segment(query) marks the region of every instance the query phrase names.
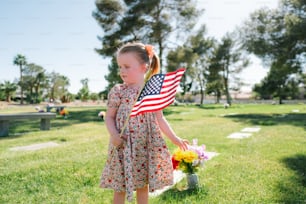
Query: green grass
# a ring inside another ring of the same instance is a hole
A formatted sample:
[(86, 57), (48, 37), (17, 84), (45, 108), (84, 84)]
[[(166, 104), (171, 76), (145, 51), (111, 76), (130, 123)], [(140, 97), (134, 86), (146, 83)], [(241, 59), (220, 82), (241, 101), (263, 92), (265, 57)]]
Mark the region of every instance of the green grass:
[[(150, 198), (150, 203), (156, 204), (165, 203), (177, 204), (204, 203), (306, 203), (306, 108), (305, 104), (291, 105), (236, 105), (226, 110), (221, 105), (189, 106), (173, 106), (166, 109), (164, 113), (171, 125), (178, 135), (190, 140), (197, 137), (200, 144), (205, 144), (208, 151), (214, 151), (221, 154), (206, 163), (203, 169), (199, 171), (200, 188), (194, 191), (186, 190), (186, 180), (184, 179), (169, 190), (157, 197)], [(51, 131), (39, 131), (39, 121), (22, 121), (14, 122), (10, 128), (11, 136), (0, 138), (0, 203), (111, 203), (113, 191), (99, 188), (99, 178), (107, 157), (108, 135), (105, 125), (97, 116), (98, 112), (106, 107), (69, 107), (70, 116), (67, 120), (59, 116), (51, 122), (52, 126)], [(57, 142), (60, 146), (34, 151), (10, 151), (11, 147), (21, 146), (50, 141)], [(242, 140), (228, 139), (227, 135), (251, 126), (260, 126), (261, 130), (250, 137)], [(8, 113), (33, 111), (33, 107), (17, 107), (0, 110)], [(176, 147), (166, 140), (171, 151)], [(300, 112), (293, 112), (296, 108)]]

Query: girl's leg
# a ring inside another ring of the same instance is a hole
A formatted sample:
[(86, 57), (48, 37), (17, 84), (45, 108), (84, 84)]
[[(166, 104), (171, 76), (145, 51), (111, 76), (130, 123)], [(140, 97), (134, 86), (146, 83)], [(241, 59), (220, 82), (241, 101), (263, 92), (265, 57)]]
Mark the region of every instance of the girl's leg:
[(125, 202), (125, 192), (114, 192), (113, 203), (114, 204), (124, 204)]
[(137, 189), (136, 190), (137, 203), (140, 204), (148, 204), (149, 197), (149, 193), (148, 186), (147, 184), (145, 187)]

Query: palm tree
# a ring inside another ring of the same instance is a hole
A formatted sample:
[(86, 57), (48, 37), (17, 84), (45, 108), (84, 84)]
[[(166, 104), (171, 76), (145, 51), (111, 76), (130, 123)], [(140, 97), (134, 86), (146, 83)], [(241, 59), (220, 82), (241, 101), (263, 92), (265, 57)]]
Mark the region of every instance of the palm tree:
[(9, 102), (11, 101), (11, 98), (13, 94), (17, 89), (17, 84), (13, 83), (12, 83), (9, 81), (4, 81), (4, 83), (2, 84), (0, 84), (0, 90), (3, 91), (6, 97), (6, 101)]
[(15, 56), (13, 63), (15, 65), (19, 66), (20, 70), (20, 80), (21, 96), (21, 104), (23, 104), (23, 78), (22, 74), (23, 70), (23, 66), (27, 64), (26, 57), (20, 54), (17, 54), (17, 56)]

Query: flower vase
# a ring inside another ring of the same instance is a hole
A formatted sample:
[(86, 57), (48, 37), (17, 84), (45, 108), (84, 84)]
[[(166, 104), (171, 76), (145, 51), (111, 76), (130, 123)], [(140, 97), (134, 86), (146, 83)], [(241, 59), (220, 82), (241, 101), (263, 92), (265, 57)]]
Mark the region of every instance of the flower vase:
[(199, 184), (198, 179), (198, 175), (196, 174), (187, 174), (187, 177), (188, 189), (194, 189), (198, 188), (199, 185), (198, 182)]

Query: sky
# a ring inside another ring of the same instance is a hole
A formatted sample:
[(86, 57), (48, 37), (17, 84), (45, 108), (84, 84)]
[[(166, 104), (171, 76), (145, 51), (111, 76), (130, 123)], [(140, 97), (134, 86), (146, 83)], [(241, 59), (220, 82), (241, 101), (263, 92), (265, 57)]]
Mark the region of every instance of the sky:
[[(12, 64), (14, 58), (18, 53), (26, 56), (28, 63), (34, 63), (43, 67), (49, 73), (53, 71), (68, 77), (70, 81), (69, 91), (76, 94), (82, 85), (80, 81), (85, 78), (89, 78), (89, 88), (91, 92), (100, 92), (106, 87), (107, 81), (103, 78), (108, 72), (108, 67), (109, 60), (102, 57), (96, 53), (94, 49), (101, 47), (100, 42), (96, 37), (102, 35), (102, 31), (100, 27), (92, 16), (92, 12), (96, 9), (94, 0), (8, 0), (0, 2), (0, 84), (5, 80), (12, 81), (19, 78), (19, 67)], [(276, 8), (278, 4), (278, 0), (198, 0), (198, 6), (205, 9), (199, 23), (205, 23), (207, 27), (207, 36), (215, 37), (217, 39), (221, 39), (226, 32), (234, 31), (242, 22), (248, 18), (251, 12), (263, 7)], [(263, 67), (259, 59), (252, 57), (250, 66), (243, 72), (241, 76), (243, 80), (251, 85), (257, 83), (266, 75), (267, 69)], [(245, 87), (246, 91), (251, 87)]]

